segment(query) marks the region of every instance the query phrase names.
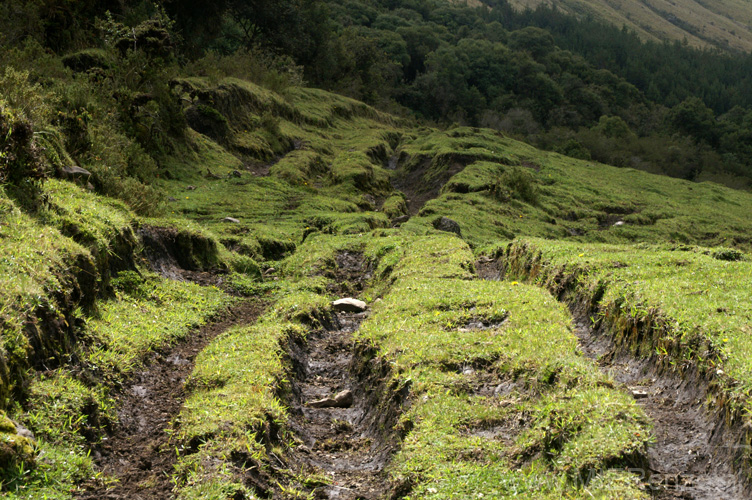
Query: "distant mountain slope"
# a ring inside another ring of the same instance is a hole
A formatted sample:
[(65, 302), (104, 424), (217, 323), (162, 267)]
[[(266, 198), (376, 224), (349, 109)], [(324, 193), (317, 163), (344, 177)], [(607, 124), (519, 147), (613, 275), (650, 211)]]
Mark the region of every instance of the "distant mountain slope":
[(585, 16), (589, 15), (620, 26), (626, 26), (635, 31), (646, 40), (686, 40), (689, 45), (697, 47), (714, 47), (742, 51), (752, 51), (752, 3), (741, 0), (719, 0), (711, 2), (704, 0), (561, 0), (554, 2), (550, 0), (510, 0), (511, 4), (519, 8), (534, 8), (542, 4), (553, 6), (570, 13)]

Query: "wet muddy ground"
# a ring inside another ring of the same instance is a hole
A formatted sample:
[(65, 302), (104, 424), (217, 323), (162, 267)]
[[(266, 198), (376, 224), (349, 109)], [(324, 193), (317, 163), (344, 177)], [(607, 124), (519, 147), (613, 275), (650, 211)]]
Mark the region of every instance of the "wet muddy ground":
[[(364, 378), (356, 372), (357, 356), (352, 335), (367, 313), (336, 313), (333, 328), (320, 330), (310, 334), (302, 356), (299, 360), (299, 374), (293, 382), (295, 396), (290, 409), (290, 425), (300, 443), (291, 455), (291, 460), (297, 467), (318, 472), (326, 477), (328, 485), (322, 485), (314, 490), (315, 498), (352, 500), (381, 498), (391, 489), (383, 470), (394, 448), (394, 440), (388, 439), (375, 424), (382, 409), (373, 404), (373, 393), (366, 388)], [(349, 390), (352, 397), (332, 398)], [(314, 404), (323, 402), (324, 407)]]
[(578, 321), (575, 330), (583, 354), (597, 362), (601, 368), (633, 395), (652, 422), (654, 441), (647, 451), (651, 471), (634, 471), (642, 475), (649, 491), (658, 499), (729, 500), (748, 498), (743, 482), (739, 480), (729, 463), (722, 458), (724, 450), (719, 450), (714, 437), (716, 425), (704, 407), (702, 393), (692, 381), (683, 380), (678, 376), (659, 374), (649, 359), (637, 359), (624, 350), (618, 349), (605, 335), (594, 332), (585, 321)]
[(120, 407), (118, 424), (113, 432), (100, 444), (92, 448), (92, 455), (101, 471), (118, 480), (108, 488), (100, 483), (85, 485), (86, 490), (77, 496), (81, 499), (138, 500), (172, 498), (172, 485), (170, 478), (177, 457), (170, 439), (171, 422), (178, 414), (186, 397), (183, 382), (193, 369), (195, 357), (213, 339), (233, 325), (253, 323), (265, 307), (258, 301), (245, 301), (229, 308), (227, 312), (193, 333), (177, 345), (152, 354), (145, 366), (128, 381), (117, 399)]

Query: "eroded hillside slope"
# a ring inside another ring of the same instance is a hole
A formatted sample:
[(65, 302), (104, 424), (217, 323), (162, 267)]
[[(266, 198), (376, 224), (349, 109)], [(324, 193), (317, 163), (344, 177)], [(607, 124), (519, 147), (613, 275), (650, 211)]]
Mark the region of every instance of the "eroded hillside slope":
[[(10, 498), (430, 498), (535, 496), (539, 498), (648, 497), (674, 498), (685, 491), (699, 499), (744, 491), (750, 462), (742, 447), (749, 442), (745, 328), (751, 195), (706, 183), (691, 183), (542, 152), (490, 130), (460, 127), (439, 131), (392, 117), (356, 101), (322, 91), (292, 87), (279, 94), (246, 80), (190, 78), (172, 82), (188, 130), (161, 167), (156, 187), (165, 192), (165, 206), (146, 217), (69, 179), (8, 180), (2, 190), (3, 367), (2, 488)], [(703, 383), (700, 403), (691, 408), (721, 430), (717, 439), (718, 457), (728, 474), (706, 489), (660, 477), (663, 465), (651, 449), (655, 415), (636, 401), (635, 390), (600, 370), (579, 343), (571, 313), (557, 298), (573, 304), (574, 314), (591, 315), (599, 336), (614, 339), (614, 353), (642, 363), (647, 373)], [(340, 312), (332, 301), (349, 295), (365, 302), (357, 311)], [(694, 315), (678, 305), (695, 295)]]

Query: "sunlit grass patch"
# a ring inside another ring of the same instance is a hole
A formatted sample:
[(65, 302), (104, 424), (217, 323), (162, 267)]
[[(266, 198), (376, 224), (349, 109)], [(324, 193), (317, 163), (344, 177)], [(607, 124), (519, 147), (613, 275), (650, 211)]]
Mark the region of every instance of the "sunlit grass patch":
[(12, 500), (36, 500), (40, 499), (59, 500), (67, 500), (72, 498), (78, 484), (83, 481), (99, 475), (94, 470), (94, 465), (89, 453), (80, 448), (74, 449), (64, 444), (54, 444), (41, 439), (37, 441), (38, 457), (34, 468), (22, 468), (16, 471), (10, 471), (10, 477), (6, 476), (7, 483), (4, 484), (3, 497)]
[[(555, 277), (578, 276), (575, 292), (591, 298), (598, 291), (598, 307), (593, 321), (609, 321), (609, 315), (637, 321), (652, 321), (663, 332), (661, 338), (647, 339), (650, 344), (643, 347), (645, 354), (652, 353), (678, 355), (677, 363), (684, 359), (719, 368), (738, 382), (735, 389), (748, 393), (752, 388), (752, 340), (749, 323), (752, 312), (752, 265), (745, 254), (729, 249), (709, 249), (690, 247), (672, 249), (664, 247), (602, 245), (530, 239), (517, 242), (509, 248), (510, 277), (527, 275), (523, 263), (536, 260), (535, 273), (542, 285), (557, 286)], [(681, 346), (680, 354), (673, 348)]]
[[(464, 242), (452, 236), (415, 238), (392, 273), (395, 282), (357, 334), (380, 347), (381, 355), (391, 360), (401, 383), (409, 385), (413, 401), (398, 425), (406, 431), (404, 442), (390, 469), (395, 479), (414, 485), (410, 498), (470, 498), (480, 494), (492, 498), (531, 494), (538, 498), (590, 498), (587, 484), (611, 467), (642, 464), (650, 427), (642, 411), (627, 394), (618, 392), (596, 366), (579, 354), (569, 314), (551, 295), (535, 287), (501, 282), (467, 280), (472, 256)], [(624, 498), (642, 498), (637, 482), (624, 481)], [(579, 481), (581, 474), (589, 474), (587, 481)]]
[(538, 150), (529, 145), (500, 136), (489, 130), (462, 127), (445, 131), (430, 131), (402, 144), (400, 151), (405, 158), (397, 172), (398, 176), (420, 168), (426, 169), (417, 189), (447, 177), (451, 165), (462, 170), (447, 178), (439, 196), (425, 203), (419, 214), (402, 227), (415, 232), (431, 230), (431, 222), (441, 215), (459, 222), (463, 236), (472, 246), (483, 246), (495, 241), (527, 236), (576, 241), (613, 243), (646, 242), (670, 242), (750, 247), (749, 233), (752, 229), (747, 215), (752, 207), (752, 196), (748, 193), (705, 182), (696, 183), (625, 168), (618, 168)]
[(269, 321), (250, 326), (240, 326), (229, 330), (221, 335), (199, 354), (194, 370), (187, 382), (187, 387), (191, 393), (185, 404), (180, 416), (180, 433), (185, 440), (207, 439), (228, 432), (259, 432), (268, 418), (283, 422), (285, 413), (275, 394), (275, 386), (281, 377), (283, 367), (279, 350), (279, 341), (285, 335), (295, 331), (295, 326), (291, 324), (284, 325)]
[(212, 316), (236, 300), (218, 289), (211, 287), (203, 287), (191, 283), (170, 281), (153, 276), (142, 279), (134, 272), (126, 272), (115, 281), (116, 299), (101, 303), (97, 317), (89, 321), (85, 335), (90, 346), (85, 355), (86, 364), (104, 381), (111, 381), (133, 370), (150, 350), (168, 345), (184, 337), (194, 328), (203, 324)]
[[(330, 299), (300, 287), (296, 290), (295, 284), (282, 283), (279, 300), (254, 325), (237, 325), (217, 337), (197, 358), (195, 367), (187, 382), (189, 395), (177, 420), (176, 445), (181, 452), (175, 478), (179, 498), (199, 498), (208, 491), (224, 491), (228, 488), (242, 488), (244, 467), (264, 467), (268, 460), (267, 446), (284, 444), (286, 437), (287, 410), (279, 399), (279, 394), (285, 388), (286, 358), (285, 346), (288, 342), (304, 341), (308, 328), (303, 324), (330, 315)], [(245, 466), (238, 468), (237, 460), (242, 460)]]

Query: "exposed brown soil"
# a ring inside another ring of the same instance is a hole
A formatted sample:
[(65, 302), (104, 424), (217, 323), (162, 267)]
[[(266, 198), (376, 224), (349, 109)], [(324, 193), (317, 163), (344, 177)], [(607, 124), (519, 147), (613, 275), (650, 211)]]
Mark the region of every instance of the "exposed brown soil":
[[(575, 330), (582, 353), (597, 362), (600, 368), (609, 375), (634, 397), (654, 425), (653, 435), (655, 440), (648, 449), (649, 470), (633, 470), (642, 479), (646, 489), (655, 498), (663, 500), (686, 499), (698, 500), (735, 499), (749, 498), (748, 486), (734, 470), (730, 458), (734, 453), (719, 448), (724, 447), (723, 424), (704, 406), (705, 388), (697, 385), (696, 377), (681, 377), (661, 369), (652, 358), (639, 358), (631, 353), (628, 346), (614, 344), (609, 332), (592, 330), (585, 315), (580, 313), (570, 304), (577, 321)], [(480, 279), (499, 280), (503, 272), (503, 262), (482, 257), (475, 265)]]
[[(327, 499), (361, 500), (383, 498), (393, 489), (383, 471), (399, 442), (393, 430), (405, 396), (386, 386), (389, 372), (388, 366), (373, 355), (373, 351), (366, 344), (356, 344), (352, 335), (369, 313), (335, 313), (332, 325), (309, 333), (305, 343), (292, 349), (291, 355), (295, 368), (290, 377), (292, 388), (288, 403), (290, 410), (290, 426), (299, 444), (287, 457), (292, 468), (317, 473), (327, 478), (326, 483), (309, 488), (316, 498)], [(343, 252), (337, 256), (337, 275), (341, 280), (338, 289), (349, 291), (360, 291), (369, 272), (360, 253)], [(310, 403), (327, 399), (344, 390), (352, 391), (352, 402), (346, 401), (345, 407), (314, 407)]]
[(336, 268), (328, 271), (324, 274), (334, 281), (328, 287), (328, 291), (333, 294), (355, 297), (363, 290), (366, 282), (372, 278), (372, 269), (371, 265), (365, 262), (363, 254), (359, 252), (351, 252), (345, 251), (337, 254), (335, 258)]
[(303, 149), (307, 146), (304, 141), (295, 139), (292, 144), (292, 149), (286, 153), (277, 156), (271, 161), (264, 163), (256, 161), (249, 161), (244, 164), (243, 169), (250, 172), (257, 177), (266, 177), (270, 175), (270, 169), (292, 151)]
[(118, 480), (111, 488), (95, 482), (84, 485), (85, 490), (76, 497), (82, 499), (107, 499), (118, 500), (165, 499), (172, 498), (170, 477), (177, 458), (170, 440), (169, 430), (173, 419), (179, 413), (186, 396), (183, 382), (193, 369), (195, 357), (213, 339), (232, 325), (253, 323), (262, 312), (264, 305), (256, 300), (247, 300), (231, 307), (218, 318), (196, 331), (179, 344), (152, 354), (145, 367), (137, 373), (126, 383), (117, 399), (120, 407), (118, 424), (115, 429), (103, 442), (91, 450), (99, 470)]
[[(383, 471), (395, 447), (395, 441), (382, 431), (379, 423), (394, 419), (386, 417), (387, 409), (379, 405), (380, 394), (374, 393), (357, 371), (356, 349), (352, 334), (367, 313), (337, 313), (334, 328), (314, 332), (309, 337), (300, 363), (300, 373), (294, 382), (293, 399), (290, 403), (290, 426), (300, 443), (288, 457), (295, 467), (317, 472), (327, 477), (329, 483), (313, 489), (316, 498), (353, 500), (382, 498), (392, 489)], [(331, 407), (319, 408), (308, 406), (308, 403), (329, 397), (343, 390), (350, 390), (353, 395), (352, 404), (345, 408)]]
[(431, 166), (432, 158), (426, 157), (418, 167), (406, 172), (401, 172), (394, 176), (392, 181), (393, 187), (397, 190), (401, 191), (406, 195), (407, 199), (408, 212), (412, 216), (416, 215), (426, 202), (437, 197), (442, 187), (450, 178), (464, 169), (469, 160), (463, 158), (459, 158), (451, 162), (444, 172), (443, 172), (431, 181), (426, 180), (424, 176)]
[(717, 423), (705, 409), (702, 390), (690, 379), (659, 372), (649, 359), (637, 359), (625, 349), (620, 349), (611, 342), (607, 334), (595, 331), (583, 320), (576, 323), (575, 333), (579, 339), (582, 352), (588, 357), (597, 361), (598, 365), (635, 397), (654, 425), (653, 434), (655, 440), (647, 451), (651, 470), (642, 472), (647, 489), (658, 499), (728, 500), (750, 498), (745, 491), (745, 485), (734, 472), (730, 463), (718, 453), (718, 441), (715, 437)]

